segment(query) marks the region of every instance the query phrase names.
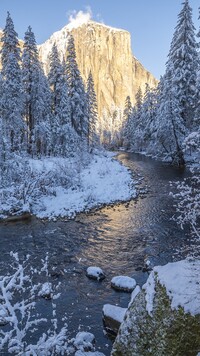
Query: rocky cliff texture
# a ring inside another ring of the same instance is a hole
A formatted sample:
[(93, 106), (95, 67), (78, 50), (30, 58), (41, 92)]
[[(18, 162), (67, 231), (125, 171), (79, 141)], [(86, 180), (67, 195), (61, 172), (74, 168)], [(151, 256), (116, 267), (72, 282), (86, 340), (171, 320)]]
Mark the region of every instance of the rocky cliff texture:
[(131, 97), (132, 102), (134, 103), (136, 93), (139, 87), (144, 91), (146, 82), (152, 87), (156, 85), (157, 81), (150, 72), (147, 71), (142, 65), (133, 55), (131, 49), (131, 42), (130, 33), (126, 31), (109, 27), (93, 21), (89, 21), (80, 26), (73, 28), (66, 26), (60, 31), (56, 32), (43, 44), (39, 46), (40, 59), (44, 64), (46, 72), (48, 72), (48, 57), (54, 42), (56, 43), (61, 57), (66, 57), (67, 41), (70, 31), (74, 35), (78, 66), (85, 82), (91, 69), (94, 80), (98, 103), (99, 112), (100, 116), (105, 108), (109, 113), (112, 107), (123, 107), (127, 94)]

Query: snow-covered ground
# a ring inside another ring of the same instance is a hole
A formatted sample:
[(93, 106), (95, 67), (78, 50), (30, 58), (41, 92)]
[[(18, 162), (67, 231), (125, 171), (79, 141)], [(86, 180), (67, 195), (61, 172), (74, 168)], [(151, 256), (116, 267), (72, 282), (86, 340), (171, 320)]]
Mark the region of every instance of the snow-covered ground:
[(135, 189), (133, 188), (131, 176), (126, 167), (122, 166), (118, 161), (112, 159), (112, 156), (107, 154), (100, 156), (96, 155), (88, 166), (80, 172), (79, 183), (76, 187), (72, 187), (68, 189), (58, 186), (55, 189), (55, 195), (51, 196), (42, 196), (33, 204), (33, 213), (40, 218), (48, 218), (50, 219), (58, 217), (72, 217), (77, 213), (84, 211), (103, 204), (107, 204), (116, 201), (125, 201), (136, 195)]
[[(125, 201), (136, 196), (136, 192), (131, 175), (127, 168), (121, 165), (117, 160), (113, 159), (113, 153), (106, 152), (102, 152), (89, 157), (88, 162), (81, 164), (81, 160), (73, 159), (70, 160), (61, 158), (32, 159), (28, 161), (28, 170), (31, 174), (25, 173), (27, 176), (18, 187), (8, 187), (9, 192), (4, 190), (4, 195), (7, 198), (0, 200), (0, 218), (10, 215), (12, 211), (17, 212), (21, 212), (28, 211), (40, 218), (55, 219), (61, 217), (74, 217), (77, 213), (89, 210), (89, 209), (118, 201)], [(0, 191), (1, 196), (3, 197), (3, 193)]]

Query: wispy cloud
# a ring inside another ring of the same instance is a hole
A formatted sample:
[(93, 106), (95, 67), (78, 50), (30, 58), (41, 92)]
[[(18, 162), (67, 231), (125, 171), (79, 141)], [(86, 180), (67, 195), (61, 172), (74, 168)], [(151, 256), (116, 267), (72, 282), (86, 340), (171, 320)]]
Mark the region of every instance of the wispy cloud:
[(68, 22), (68, 26), (70, 30), (74, 28), (76, 28), (92, 19), (92, 11), (90, 7), (88, 6), (87, 6), (85, 11), (80, 10), (80, 11), (73, 10), (68, 12), (67, 14), (69, 23)]

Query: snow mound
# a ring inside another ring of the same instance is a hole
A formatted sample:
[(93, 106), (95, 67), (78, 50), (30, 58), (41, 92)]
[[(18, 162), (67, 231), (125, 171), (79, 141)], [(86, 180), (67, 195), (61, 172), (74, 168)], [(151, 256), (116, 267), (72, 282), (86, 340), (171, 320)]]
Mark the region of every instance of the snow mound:
[(39, 291), (38, 295), (46, 299), (51, 299), (52, 297), (52, 284), (48, 282), (45, 282), (42, 286), (41, 290)]
[(132, 292), (136, 285), (136, 283), (135, 279), (132, 278), (127, 276), (115, 276), (117, 277), (113, 277), (111, 281), (111, 286), (116, 289), (128, 292)]
[(115, 320), (121, 324), (124, 318), (125, 314), (127, 310), (127, 308), (124, 308), (117, 306), (109, 304), (105, 304), (103, 307), (103, 313), (104, 317), (107, 317), (112, 319)]
[(86, 275), (90, 278), (95, 279), (99, 281), (105, 278), (105, 275), (102, 269), (98, 267), (92, 266), (90, 267), (88, 267), (86, 273)]
[(189, 313), (194, 316), (200, 313), (200, 260), (196, 260), (192, 261), (188, 259), (177, 262), (169, 263), (164, 266), (159, 266), (155, 267), (151, 273), (147, 282), (143, 287), (146, 293), (146, 308), (149, 314), (151, 315), (153, 308), (153, 303), (155, 292), (155, 280), (157, 280), (162, 286), (166, 288), (167, 295), (171, 301), (171, 305), (172, 309), (177, 309), (180, 307), (182, 307), (186, 313)]
[(95, 336), (91, 333), (87, 332), (79, 332), (76, 336), (75, 338), (74, 345), (76, 348), (77, 349), (84, 352), (85, 351), (93, 351), (94, 349), (95, 340)]

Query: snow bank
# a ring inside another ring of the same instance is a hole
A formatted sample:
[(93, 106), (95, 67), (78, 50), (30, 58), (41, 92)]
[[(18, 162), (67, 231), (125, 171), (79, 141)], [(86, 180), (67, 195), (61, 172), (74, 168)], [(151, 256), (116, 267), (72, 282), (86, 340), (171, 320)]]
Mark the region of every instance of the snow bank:
[(54, 195), (48, 196), (42, 196), (33, 203), (32, 208), (34, 214), (38, 217), (52, 219), (58, 217), (72, 217), (77, 213), (99, 206), (103, 204), (108, 204), (117, 201), (125, 201), (137, 195), (135, 189), (133, 189), (131, 176), (127, 168), (123, 166), (117, 161), (112, 159), (111, 155), (100, 155), (102, 156), (95, 155), (89, 166), (81, 171), (79, 177), (79, 183), (76, 187), (72, 187), (68, 189), (60, 186), (55, 187), (54, 191)]
[(155, 293), (155, 278), (159, 281), (161, 285), (165, 287), (167, 294), (171, 301), (171, 305), (172, 309), (178, 309), (178, 307), (182, 307), (184, 309), (185, 313), (189, 313), (194, 316), (200, 313), (200, 260), (195, 260), (192, 262), (186, 259), (178, 262), (170, 263), (164, 266), (155, 267), (149, 277), (148, 282), (142, 287), (146, 291), (147, 311), (151, 314), (153, 307), (153, 301)]

